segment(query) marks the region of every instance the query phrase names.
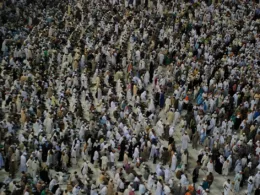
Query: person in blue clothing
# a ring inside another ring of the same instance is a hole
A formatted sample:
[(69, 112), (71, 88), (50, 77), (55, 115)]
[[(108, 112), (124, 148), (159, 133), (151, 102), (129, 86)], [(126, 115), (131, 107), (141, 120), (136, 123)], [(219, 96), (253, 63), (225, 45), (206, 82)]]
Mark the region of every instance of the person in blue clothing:
[(204, 190), (209, 189), (209, 184), (206, 178), (203, 178), (202, 187)]
[(164, 92), (161, 92), (159, 98), (159, 102), (160, 108), (163, 108), (165, 103), (165, 101)]
[(0, 150), (0, 169), (4, 168), (4, 164), (5, 166), (4, 161), (2, 154), (3, 150)]

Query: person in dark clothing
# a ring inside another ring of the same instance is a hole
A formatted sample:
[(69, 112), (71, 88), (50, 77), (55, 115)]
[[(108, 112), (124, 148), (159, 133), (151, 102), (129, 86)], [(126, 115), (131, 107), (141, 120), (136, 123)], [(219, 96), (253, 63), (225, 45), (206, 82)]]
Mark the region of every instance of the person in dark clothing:
[(254, 195), (260, 195), (260, 185), (255, 191)]
[(215, 171), (220, 174), (222, 174), (222, 170), (223, 164), (221, 163), (219, 158), (217, 158), (216, 161), (215, 167)]
[(124, 138), (121, 143), (120, 146), (119, 160), (117, 161), (123, 161), (124, 155), (124, 153), (126, 149), (126, 143), (125, 138)]
[(128, 148), (128, 157), (132, 159), (133, 157), (133, 146), (131, 141), (130, 144)]
[(10, 164), (10, 174), (13, 179), (15, 177), (16, 169), (15, 161), (13, 159)]
[(239, 115), (237, 116), (236, 117), (234, 124), (234, 129), (237, 130), (238, 130), (240, 125), (242, 121), (240, 116)]
[(41, 170), (40, 171), (40, 177), (45, 183), (49, 183), (50, 181), (48, 173), (48, 169), (46, 165), (44, 164)]
[(54, 195), (55, 193), (59, 187), (59, 184), (56, 185), (55, 184), (51, 190), (51, 191)]
[(209, 184), (207, 180), (204, 178), (203, 180), (202, 187), (204, 190), (208, 189), (209, 188)]
[(9, 167), (10, 169), (9, 163), (10, 165), (9, 161), (10, 163), (10, 159), (8, 155), (5, 157), (5, 171), (8, 172), (9, 172)]
[(198, 158), (197, 163), (199, 163), (200, 164), (203, 157), (203, 153), (202, 153), (198, 155)]
[(199, 174), (200, 165), (198, 162), (197, 165), (193, 171), (192, 176), (193, 176), (192, 179), (194, 185), (197, 181), (199, 176)]
[(154, 82), (153, 81), (154, 69), (154, 65), (151, 61), (149, 70), (150, 78), (150, 83)]

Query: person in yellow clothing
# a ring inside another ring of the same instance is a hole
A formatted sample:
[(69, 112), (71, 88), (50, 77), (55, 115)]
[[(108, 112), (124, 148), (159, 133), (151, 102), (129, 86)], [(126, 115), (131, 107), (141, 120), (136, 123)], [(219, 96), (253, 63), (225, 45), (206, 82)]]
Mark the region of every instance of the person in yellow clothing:
[(138, 87), (135, 85), (133, 87), (133, 96), (136, 96), (137, 94)]
[(51, 102), (52, 106), (58, 105), (58, 101), (55, 97), (54, 94), (51, 98)]
[(26, 109), (22, 108), (21, 112), (21, 116), (20, 121), (22, 126), (25, 124), (26, 120)]

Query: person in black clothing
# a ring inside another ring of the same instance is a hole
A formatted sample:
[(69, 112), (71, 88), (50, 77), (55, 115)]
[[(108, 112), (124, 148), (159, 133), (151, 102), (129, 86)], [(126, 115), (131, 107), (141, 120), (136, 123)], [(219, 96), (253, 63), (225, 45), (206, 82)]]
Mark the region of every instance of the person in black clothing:
[(194, 187), (196, 182), (197, 182), (199, 175), (200, 164), (198, 162), (197, 165), (193, 171), (192, 176), (193, 176), (192, 179), (194, 185)]
[(260, 185), (255, 191), (254, 195), (260, 195)]
[(220, 158), (217, 158), (216, 161), (215, 167), (215, 171), (220, 174), (222, 174), (222, 169), (223, 165), (220, 160)]
[(123, 161), (124, 155), (124, 153), (126, 149), (126, 141), (124, 137), (120, 145), (120, 147), (119, 160), (117, 161)]
[(50, 181), (48, 173), (48, 169), (46, 165), (44, 163), (40, 171), (40, 177), (45, 183), (49, 183)]
[(133, 157), (133, 148), (132, 141), (130, 141), (130, 144), (128, 148), (128, 157), (132, 159)]

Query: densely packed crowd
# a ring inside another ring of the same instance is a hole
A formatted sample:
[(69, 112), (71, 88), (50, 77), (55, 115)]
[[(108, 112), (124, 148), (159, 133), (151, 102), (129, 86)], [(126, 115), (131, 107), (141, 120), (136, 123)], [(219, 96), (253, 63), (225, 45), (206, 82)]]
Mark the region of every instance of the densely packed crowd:
[[(34, 194), (75, 195), (83, 194), (98, 195), (130, 195), (139, 194), (168, 195), (172, 194), (189, 195), (209, 195), (215, 176), (222, 175), (225, 180), (218, 192), (225, 195), (239, 195), (242, 191), (248, 195), (260, 194), (260, 103), (260, 52), (260, 7), (258, 1), (228, 0), (79, 0), (62, 1), (56, 0), (3, 0), (0, 12), (0, 42), (1, 48), (0, 63), (0, 162), (1, 194), (26, 195)], [(177, 144), (177, 133), (181, 133), (181, 145)], [(202, 183), (198, 181), (204, 170), (206, 174)], [(198, 153), (197, 159), (191, 160), (192, 153)], [(231, 179), (227, 179), (231, 175), (235, 176)]]

